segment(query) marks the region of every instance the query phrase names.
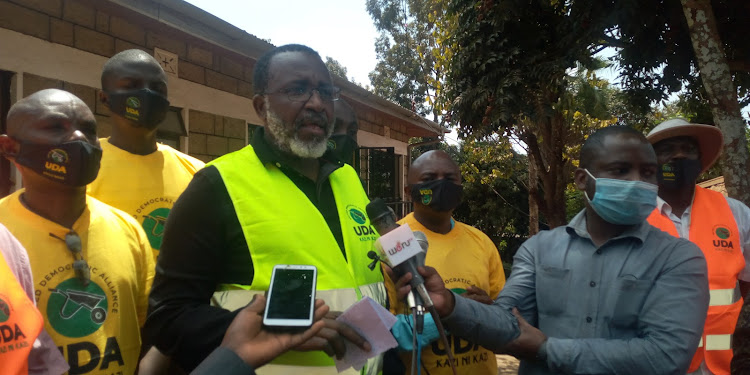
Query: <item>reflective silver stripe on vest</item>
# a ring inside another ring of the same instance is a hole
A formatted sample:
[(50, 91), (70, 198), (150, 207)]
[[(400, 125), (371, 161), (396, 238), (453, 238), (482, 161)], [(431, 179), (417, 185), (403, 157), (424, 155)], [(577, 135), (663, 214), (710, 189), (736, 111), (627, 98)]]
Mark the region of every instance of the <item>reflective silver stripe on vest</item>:
[(741, 293), (738, 285), (734, 288), (730, 289), (718, 289), (710, 290), (710, 299), (709, 306), (719, 306), (730, 305), (735, 303), (741, 299)]
[[(299, 366), (268, 364), (255, 371), (260, 375), (272, 375), (301, 374), (320, 375), (333, 374), (356, 375), (362, 373), (366, 375), (376, 375), (382, 372), (382, 354), (368, 360), (365, 371), (361, 372), (351, 369), (338, 373), (335, 367), (327, 366)], [(256, 294), (262, 294), (266, 291), (235, 289), (215, 292), (212, 299), (212, 304), (232, 311), (242, 308), (248, 304)], [(323, 299), (332, 311), (344, 311), (358, 300), (355, 290), (350, 288), (343, 289), (321, 290), (316, 291), (316, 298)], [(360, 286), (360, 290), (363, 296), (369, 296), (378, 302), (380, 297), (384, 302), (386, 297), (384, 284), (381, 282)]]
[(699, 341), (698, 348), (704, 347), (703, 346), (703, 339), (701, 336), (701, 339)]
[[(259, 294), (264, 294), (266, 291), (235, 289), (237, 290), (228, 290), (215, 292), (212, 299), (212, 305), (221, 307), (231, 311), (236, 310), (245, 306), (251, 301), (254, 295)], [(355, 290), (351, 288), (341, 288), (343, 289), (319, 290), (316, 291), (316, 298), (323, 299), (330, 308), (331, 311), (343, 311), (352, 305), (357, 301), (357, 295)]]
[(705, 346), (705, 350), (731, 350), (732, 334), (719, 334), (717, 335), (706, 335)]
[(255, 370), (256, 374), (261, 375), (287, 375), (294, 374), (317, 375), (335, 375), (339, 374), (348, 375), (359, 375), (360, 371), (355, 370), (351, 368), (340, 373), (333, 367), (294, 366), (288, 365), (267, 364), (258, 369)]
[(339, 373), (335, 367), (294, 366), (288, 365), (278, 365), (271, 363), (267, 364), (256, 370), (256, 374), (261, 375), (286, 375), (290, 374), (321, 375), (335, 375), (339, 374), (348, 375), (377, 375), (382, 373), (382, 354), (368, 360), (364, 369), (360, 371), (350, 368)]
[(236, 289), (238, 290), (216, 291), (211, 299), (211, 305), (214, 306), (221, 307), (230, 311), (234, 311), (244, 307), (252, 300), (254, 295), (266, 293), (265, 291)]
[(360, 286), (359, 289), (363, 297), (368, 296), (385, 307), (387, 299), (387, 294), (385, 286), (383, 282), (377, 282), (369, 284)]

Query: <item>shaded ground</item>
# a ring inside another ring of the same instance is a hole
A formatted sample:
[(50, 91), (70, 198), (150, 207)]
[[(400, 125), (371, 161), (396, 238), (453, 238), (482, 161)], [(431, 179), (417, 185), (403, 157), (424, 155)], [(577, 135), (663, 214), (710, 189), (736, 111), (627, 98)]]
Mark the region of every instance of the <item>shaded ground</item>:
[(518, 367), (519, 363), (517, 359), (511, 356), (505, 355), (497, 355), (498, 371), (498, 375), (516, 375), (518, 372)]

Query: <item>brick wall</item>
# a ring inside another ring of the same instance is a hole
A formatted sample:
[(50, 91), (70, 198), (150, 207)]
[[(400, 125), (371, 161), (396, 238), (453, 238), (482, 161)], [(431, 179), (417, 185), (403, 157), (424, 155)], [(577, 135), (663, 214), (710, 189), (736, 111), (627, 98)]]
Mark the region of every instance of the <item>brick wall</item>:
[(92, 0), (0, 0), (0, 28), (5, 28), (52, 42), (68, 46), (99, 55), (110, 57), (116, 53), (127, 49), (140, 48), (152, 55), (155, 47), (175, 53), (179, 57), (178, 72), (180, 78), (248, 98), (252, 98), (252, 72), (254, 61), (248, 58), (221, 48), (177, 30), (149, 20), (145, 17), (107, 2), (99, 2)]
[[(193, 156), (207, 162), (227, 153), (241, 149), (245, 146), (246, 128), (246, 123), (243, 119), (239, 119), (193, 110), (189, 110), (189, 153)], [(99, 137), (108, 137), (111, 133), (111, 120), (108, 108), (97, 100), (99, 89), (70, 83), (65, 81), (52, 79), (24, 72), (23, 79), (23, 97), (44, 89), (55, 88), (68, 91), (81, 98), (94, 113), (97, 121), (97, 130)]]
[(99, 89), (95, 88), (40, 76), (28, 73), (23, 73), (23, 96), (25, 97), (40, 90), (54, 88), (69, 91), (84, 101), (94, 114), (97, 122), (97, 132), (100, 137), (108, 137), (111, 133), (111, 123), (109, 109), (97, 100)]
[(217, 157), (233, 151), (239, 150), (245, 146), (246, 132), (247, 125), (244, 120), (204, 112), (195, 110), (190, 110), (189, 115), (189, 150), (191, 155), (206, 162), (213, 160)]

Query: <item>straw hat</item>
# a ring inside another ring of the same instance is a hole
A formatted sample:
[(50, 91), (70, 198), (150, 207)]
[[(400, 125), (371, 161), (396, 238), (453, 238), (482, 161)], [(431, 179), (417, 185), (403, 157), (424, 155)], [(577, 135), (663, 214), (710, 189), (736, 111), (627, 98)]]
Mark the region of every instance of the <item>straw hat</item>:
[(698, 143), (701, 156), (702, 173), (711, 167), (718, 159), (721, 153), (723, 142), (723, 135), (720, 129), (716, 126), (701, 124), (693, 124), (681, 118), (668, 120), (663, 122), (650, 131), (646, 137), (651, 144), (655, 144), (660, 141), (665, 139), (683, 136), (688, 136), (694, 138)]

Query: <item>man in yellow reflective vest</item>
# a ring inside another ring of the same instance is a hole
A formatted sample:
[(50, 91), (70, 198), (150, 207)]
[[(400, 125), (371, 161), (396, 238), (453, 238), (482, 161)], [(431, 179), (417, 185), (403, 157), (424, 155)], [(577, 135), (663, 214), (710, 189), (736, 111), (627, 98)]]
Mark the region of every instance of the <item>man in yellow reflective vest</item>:
[(696, 186), (697, 177), (712, 166), (720, 156), (723, 139), (721, 131), (716, 126), (694, 124), (679, 118), (662, 122), (647, 135), (655, 150), (659, 165), (657, 177), (659, 184), (657, 207), (648, 220), (653, 225), (675, 236), (688, 239), (700, 247), (707, 261), (710, 296), (709, 308), (701, 341), (689, 368), (688, 374), (715, 375), (729, 374), (732, 357), (732, 337), (742, 304), (742, 297), (750, 284), (750, 270), (746, 266), (746, 261), (750, 255), (750, 208), (735, 199), (724, 197), (721, 193)]
[[(318, 267), (317, 295), (334, 311), (342, 311), (366, 295), (385, 305), (386, 297), (381, 270), (369, 270), (367, 254), (377, 236), (366, 214), (365, 207), (369, 201), (354, 170), (350, 166), (322, 158), (333, 129), (333, 107), (339, 93), (319, 55), (307, 46), (286, 45), (271, 50), (257, 61), (254, 68), (254, 108), (265, 126), (254, 133), (251, 145), (213, 161), (197, 173), (170, 213), (158, 262), (156, 282), (150, 297), (150, 312), (145, 330), (156, 346), (187, 370), (192, 369), (217, 346), (238, 310), (249, 302), (252, 296), (268, 289), (273, 266), (277, 264), (309, 264)], [(258, 370), (258, 374), (337, 374), (331, 355), (343, 356), (347, 340), (369, 351), (369, 344), (349, 327), (333, 320), (336, 314), (329, 314), (324, 328), (314, 338)], [(363, 374), (378, 374), (380, 367), (379, 358), (374, 358), (362, 369)], [(222, 307), (208, 305), (210, 300)]]

